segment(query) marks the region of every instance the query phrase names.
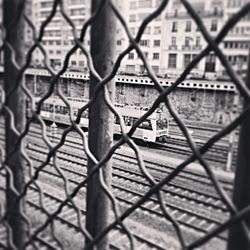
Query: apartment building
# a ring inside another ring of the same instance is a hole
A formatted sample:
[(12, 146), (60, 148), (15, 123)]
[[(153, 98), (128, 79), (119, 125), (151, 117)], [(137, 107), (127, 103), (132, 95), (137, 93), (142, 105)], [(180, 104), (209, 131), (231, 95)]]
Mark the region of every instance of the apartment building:
[[(166, 8), (146, 29), (140, 43), (141, 48), (156, 74), (163, 75), (175, 76), (179, 75), (195, 56), (199, 54), (207, 45), (207, 44), (201, 32), (192, 18), (187, 12), (180, 0), (170, 0)], [(229, 17), (238, 11), (248, 0), (190, 0), (190, 2), (201, 18), (212, 38), (215, 38)], [(246, 64), (249, 47), (250, 35), (249, 37), (250, 25), (250, 20), (249, 15), (244, 18), (231, 30), (229, 35), (225, 39), (219, 46), (230, 62), (238, 72), (246, 69)], [(160, 1), (152, 0), (129, 0), (127, 3), (127, 21), (131, 32), (135, 35), (138, 28), (144, 18), (151, 13), (153, 9), (159, 5)], [(218, 57), (212, 52), (195, 66), (191, 73), (193, 76), (213, 79), (225, 75), (225, 70)], [(135, 51), (132, 51), (123, 62), (121, 70), (140, 74), (144, 72), (144, 68)]]
[[(58, 67), (62, 66), (65, 57), (67, 52), (72, 48), (74, 44), (73, 29), (57, 8), (56, 14), (50, 22), (45, 29), (42, 41), (42, 44), (47, 52), (50, 62), (53, 67)], [(78, 38), (81, 31), (82, 26), (86, 19), (89, 14), (89, 1), (77, 0), (64, 0), (64, 9), (66, 13), (70, 18), (74, 24), (76, 28), (76, 34)], [(41, 25), (46, 19), (50, 15), (54, 1), (55, 0), (33, 0), (33, 22), (35, 23), (35, 27), (37, 27), (37, 32), (39, 32)], [(72, 69), (77, 68), (86, 69), (86, 59), (82, 52), (79, 48), (75, 53), (71, 56), (69, 66)], [(35, 65), (42, 65), (44, 60), (44, 56), (42, 52), (38, 48), (33, 58)], [(89, 34), (87, 33), (85, 40), (85, 45), (89, 48)]]
[[(245, 73), (247, 69), (247, 59), (249, 54), (250, 44), (250, 13), (249, 13), (244, 17), (237, 23), (235, 27), (231, 29), (228, 35), (223, 42), (223, 51), (227, 57), (234, 69), (239, 73)], [(225, 21), (233, 15), (245, 4), (250, 0), (227, 0), (225, 11)]]
[[(193, 58), (201, 52), (207, 45), (199, 29), (182, 4), (180, 0), (170, 0), (166, 9), (146, 27), (139, 44), (148, 62), (157, 75), (178, 76)], [(56, 15), (46, 28), (43, 36), (42, 43), (47, 52), (50, 61), (53, 67), (62, 66), (66, 54), (74, 44), (71, 27), (58, 11)], [(202, 19), (210, 35), (215, 38), (218, 33), (230, 16), (233, 14), (249, 0), (190, 0), (190, 2)], [(249, 48), (250, 34), (250, 14), (244, 18), (233, 28), (220, 46), (230, 62), (238, 72), (246, 70), (246, 62)], [(120, 0), (116, 3), (127, 23), (131, 34), (135, 37), (142, 22), (153, 10), (159, 6), (161, 0)], [(192, 71), (191, 74), (198, 77), (204, 77), (213, 79), (226, 73), (220, 61), (215, 54), (212, 52), (198, 63)], [(78, 35), (79, 35), (83, 24), (90, 12), (90, 1), (76, 0), (64, 0), (64, 9), (76, 26)], [(124, 73), (145, 74), (145, 68), (142, 61), (138, 56), (134, 49), (123, 59), (118, 72)], [(51, 11), (54, 0), (33, 0), (32, 14), (35, 26), (39, 28)], [(124, 27), (118, 22), (116, 36), (117, 37), (116, 48), (117, 55), (123, 51), (129, 44), (128, 36), (126, 35)], [(75, 54), (71, 56), (69, 67), (72, 69), (87, 69), (86, 58), (79, 49)], [(32, 59), (36, 65), (43, 64), (44, 56), (38, 49)], [(89, 33), (87, 33), (84, 44), (89, 48)]]
[[(206, 47), (207, 43), (203, 37), (199, 28), (179, 0), (174, 0), (169, 3), (163, 25), (163, 38), (161, 54), (162, 54), (161, 67), (161, 73), (167, 72), (168, 75), (179, 75), (183, 70), (200, 51)], [(216, 37), (223, 24), (223, 12), (224, 8), (223, 1), (218, 0), (214, 1), (193, 0), (191, 2), (193, 7), (197, 12), (201, 18), (205, 26), (212, 37)], [(198, 63), (192, 71), (192, 74), (198, 76), (212, 75), (220, 70), (220, 66), (219, 59), (212, 53), (211, 53)]]
[[(160, 70), (161, 53), (162, 37), (165, 11), (164, 11), (156, 18), (146, 27), (144, 32), (140, 41), (140, 46), (147, 60), (157, 74)], [(154, 9), (158, 7), (161, 1), (159, 0), (128, 0), (123, 6), (124, 19), (126, 18), (131, 34), (135, 37), (140, 26), (142, 22)], [(120, 69), (121, 72), (136, 73), (142, 74), (146, 71), (142, 61), (138, 56), (135, 50), (132, 50), (124, 59)], [(120, 40), (123, 41), (123, 48), (128, 45), (128, 39), (124, 31)], [(119, 44), (117, 48), (119, 52)]]

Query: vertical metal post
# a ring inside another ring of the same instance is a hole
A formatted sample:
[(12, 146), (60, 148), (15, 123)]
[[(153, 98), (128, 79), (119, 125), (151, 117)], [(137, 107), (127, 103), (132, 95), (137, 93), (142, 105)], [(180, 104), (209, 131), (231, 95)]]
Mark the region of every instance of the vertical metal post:
[[(16, 202), (16, 194), (10, 189), (10, 180), (12, 175), (14, 182), (14, 186), (18, 192), (22, 192), (25, 183), (24, 176), (24, 166), (21, 154), (21, 146), (18, 146), (17, 150), (9, 158), (6, 165), (11, 169), (11, 174), (7, 173), (6, 180), (6, 204), (9, 215), (7, 219), (8, 223), (12, 229), (13, 233), (13, 241), (17, 248), (21, 250), (25, 240), (26, 228), (24, 221), (21, 218), (21, 204)], [(3, 5), (3, 14), (4, 26), (6, 30), (6, 43), (11, 45), (15, 52), (15, 59), (19, 65), (23, 65), (25, 56), (24, 29), (24, 21), (22, 17), (14, 26), (10, 26), (20, 13), (21, 9), (22, 0), (4, 0)], [(26, 104), (24, 95), (19, 86), (14, 93), (7, 98), (6, 103), (8, 108), (10, 109), (14, 116), (15, 127), (19, 131), (23, 130), (25, 123), (25, 104)], [(5, 67), (4, 80), (5, 90), (7, 94), (15, 85), (17, 78), (18, 71), (13, 63), (12, 54), (9, 48), (5, 45), (4, 56), (4, 69)], [(13, 147), (17, 145), (18, 137), (13, 131), (11, 127), (10, 117), (6, 111), (5, 120), (6, 146), (6, 156), (13, 150)]]
[[(91, 27), (91, 53), (95, 68), (102, 77), (106, 75), (111, 69), (113, 64), (115, 47), (115, 18), (107, 0), (103, 5), (101, 10), (97, 18)], [(104, 91), (102, 90), (98, 95), (96, 100), (89, 110), (89, 146), (91, 151), (97, 159), (101, 159), (108, 151), (113, 141), (113, 123), (114, 117), (106, 105), (104, 99)], [(88, 230), (93, 237), (97, 236), (109, 223), (110, 210), (111, 210), (109, 199), (101, 188), (98, 174), (95, 174), (88, 184), (87, 189), (87, 210), (86, 225)], [(109, 161), (102, 167), (104, 172), (104, 180), (109, 188), (111, 185), (112, 162)], [(104, 237), (97, 245), (97, 250), (102, 250), (109, 249), (108, 237)], [(96, 78), (90, 73), (90, 99), (93, 95), (94, 89), (98, 82)], [(111, 100), (114, 100), (114, 90), (115, 84), (113, 80), (107, 84)], [(104, 0), (92, 0), (91, 10), (93, 14), (96, 11), (99, 5)], [(94, 165), (90, 158), (88, 161), (88, 171), (90, 171)]]
[[(34, 96), (36, 96), (37, 92), (37, 75), (35, 71), (34, 78)], [(35, 67), (35, 69), (36, 69), (36, 68)]]
[[(250, 115), (244, 121), (241, 126), (239, 140), (238, 152), (238, 156), (235, 176), (234, 187), (233, 200), (239, 211), (245, 207), (250, 205), (250, 170), (249, 166), (250, 160), (250, 156), (249, 152), (250, 146)], [(241, 226), (237, 224), (230, 230), (228, 244), (228, 250), (233, 250), (237, 249), (244, 250), (250, 249), (248, 242)], [(248, 57), (248, 73), (246, 83), (248, 88), (250, 88), (250, 57)], [(244, 220), (250, 229), (250, 214)], [(250, 103), (245, 101), (244, 106), (250, 105), (248, 104)]]
[(233, 152), (234, 146), (233, 148), (234, 140), (234, 131), (232, 131), (229, 136), (228, 154), (227, 156), (226, 171), (231, 171), (233, 156)]

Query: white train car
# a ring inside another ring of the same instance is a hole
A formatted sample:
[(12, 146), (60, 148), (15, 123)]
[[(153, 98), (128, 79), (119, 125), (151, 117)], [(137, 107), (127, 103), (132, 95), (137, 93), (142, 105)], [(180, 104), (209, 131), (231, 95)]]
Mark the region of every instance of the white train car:
[[(169, 131), (169, 124), (167, 119), (162, 119), (161, 110), (158, 110), (153, 113), (143, 122), (139, 126), (135, 131), (132, 138), (143, 140), (149, 142), (164, 141), (168, 135)], [(45, 120), (55, 122), (59, 124), (63, 124), (68, 125), (70, 124), (69, 114), (69, 110), (65, 104), (61, 99), (57, 98), (49, 98), (43, 103), (41, 111), (41, 117)], [(133, 125), (147, 110), (147, 109), (135, 106), (131, 106), (120, 104), (116, 104), (116, 109), (123, 118), (125, 124), (126, 132), (128, 132)], [(74, 118), (75, 119), (79, 109), (83, 107), (87, 100), (82, 99), (78, 98), (67, 98), (68, 101), (73, 110)], [(88, 129), (88, 111), (86, 110), (82, 115), (80, 121), (80, 127)], [(120, 135), (121, 131), (118, 119), (119, 118), (115, 117), (114, 121), (114, 134)], [(27, 112), (29, 117), (30, 113), (29, 106), (28, 104)], [(40, 98), (36, 98), (35, 101), (38, 102)]]

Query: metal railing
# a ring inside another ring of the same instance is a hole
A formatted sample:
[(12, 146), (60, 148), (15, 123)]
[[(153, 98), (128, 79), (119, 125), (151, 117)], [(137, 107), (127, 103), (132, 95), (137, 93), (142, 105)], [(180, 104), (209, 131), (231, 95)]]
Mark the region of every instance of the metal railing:
[[(248, 88), (250, 75), (247, 79), (247, 85), (236, 75), (219, 46), (221, 42), (233, 26), (250, 11), (249, 2), (227, 21), (215, 39), (212, 39), (202, 20), (187, 0), (180, 0), (199, 28), (202, 35), (207, 42), (207, 46), (184, 70), (180, 76), (171, 86), (164, 88), (159, 83), (151, 67), (147, 61), (139, 45), (145, 28), (166, 8), (169, 0), (162, 0), (160, 4), (142, 23), (135, 37), (130, 33), (127, 23), (113, 1), (109, 0), (92, 0), (92, 14), (83, 25), (81, 35), (77, 37), (76, 28), (64, 8), (63, 0), (54, 0), (50, 14), (42, 24), (38, 35), (31, 20), (24, 14), (25, 0), (4, 0), (3, 5), (4, 22), (1, 26), (3, 41), (0, 51), (5, 53), (4, 68), (4, 87), (1, 92), (1, 114), (5, 120), (5, 147), (1, 145), (1, 182), (6, 181), (6, 185), (1, 185), (1, 189), (5, 191), (6, 197), (1, 199), (1, 224), (6, 230), (6, 245), (1, 241), (1, 247), (5, 249), (25, 249), (31, 246), (35, 249), (39, 249), (35, 241), (41, 234), (49, 229), (53, 240), (58, 243), (58, 249), (64, 249), (55, 232), (55, 223), (58, 216), (65, 206), (71, 204), (78, 216), (79, 231), (87, 241), (81, 246), (85, 249), (108, 249), (108, 233), (115, 227), (119, 225), (127, 236), (131, 249), (136, 249), (133, 236), (123, 221), (148, 200), (152, 195), (156, 196), (162, 212), (167, 221), (171, 223), (178, 237), (182, 249), (192, 249), (204, 244), (225, 230), (233, 228), (230, 232), (228, 249), (248, 249), (250, 245), (249, 217), (250, 213), (249, 188), (250, 179), (248, 167), (249, 159), (248, 149), (249, 135), (250, 92)], [(197, 63), (211, 51), (214, 52), (220, 60), (234, 84), (245, 101), (244, 109), (231, 123), (208, 140), (202, 147), (198, 149), (187, 128), (171, 104), (168, 97), (185, 78)], [(232, 216), (219, 226), (197, 240), (187, 243), (183, 234), (182, 229), (174, 216), (167, 210), (161, 190), (164, 185), (168, 183), (181, 173), (189, 163), (197, 159), (201, 166), (207, 173), (221, 199)], [(160, 181), (156, 181), (147, 169), (139, 149), (131, 138), (137, 127), (158, 108), (161, 103), (164, 103), (185, 137), (192, 151), (192, 155), (186, 159)], [(136, 51), (142, 61), (153, 84), (159, 95), (147, 112), (135, 122), (130, 131), (126, 133), (123, 119), (117, 111), (113, 102), (113, 80), (123, 58), (132, 50)], [(116, 150), (124, 143), (128, 144), (135, 153), (139, 168), (151, 186), (144, 196), (124, 211), (119, 211), (119, 202), (115, 197), (110, 187), (111, 159)], [(203, 158), (203, 154), (209, 150), (213, 144), (235, 129), (238, 125), (242, 125), (240, 140), (238, 165), (236, 171), (234, 196), (232, 201), (220, 184), (212, 169)], [(73, 117), (73, 111), (67, 99), (61, 92), (58, 84), (60, 76), (64, 73), (68, 65), (70, 57), (77, 49), (81, 50), (87, 59), (90, 75), (90, 99), (81, 109), (75, 121)], [(46, 28), (58, 11), (73, 30), (74, 44), (65, 57), (62, 68), (56, 73), (49, 63), (48, 55), (42, 44), (42, 39)], [(69, 186), (67, 175), (62, 171), (57, 159), (57, 152), (64, 145), (66, 138), (71, 131), (76, 131), (81, 137), (85, 152), (88, 157), (88, 176), (72, 190)], [(65, 129), (60, 138), (58, 143), (51, 142), (46, 133), (46, 126), (40, 115), (43, 102), (51, 96), (55, 90), (68, 108), (70, 112), (70, 119), (71, 125)], [(35, 49), (39, 49), (44, 54), (45, 66), (51, 76), (50, 85), (47, 92), (35, 106), (34, 97), (27, 87), (23, 78), (25, 71), (28, 67)], [(64, 181), (65, 198), (51, 215), (43, 203), (44, 196), (38, 180), (41, 172), (52, 160), (55, 169), (61, 176)], [(41, 129), (41, 136), (48, 149), (47, 159), (36, 169), (25, 148), (25, 141), (33, 121), (39, 122)], [(29, 188), (35, 186), (39, 192), (41, 208), (46, 215), (46, 221), (34, 229), (26, 213), (26, 198)], [(113, 49), (115, 29), (115, 18), (123, 27), (129, 40), (129, 46), (120, 53), (113, 64)], [(87, 209), (86, 226), (82, 225), (79, 205), (72, 199), (87, 185)], [(34, 37), (34, 42), (25, 57), (24, 30), (24, 23), (32, 29)], [(90, 109), (90, 117), (89, 138), (81, 129), (79, 125), (81, 115), (86, 109)], [(118, 117), (122, 133), (121, 139), (112, 144), (112, 134), (113, 114)], [(92, 29), (91, 35), (92, 41), (90, 53), (83, 45), (87, 29), (90, 25)], [(26, 100), (30, 100), (32, 116), (25, 121)], [(107, 213), (112, 209), (114, 213), (114, 219), (110, 219)], [(28, 176), (25, 172), (28, 167)]]

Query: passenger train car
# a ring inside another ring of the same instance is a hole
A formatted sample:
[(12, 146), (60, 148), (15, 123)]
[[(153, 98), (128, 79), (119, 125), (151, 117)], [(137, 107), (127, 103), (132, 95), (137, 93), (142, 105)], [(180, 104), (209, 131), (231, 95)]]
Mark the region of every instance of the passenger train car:
[[(168, 119), (161, 119), (161, 110), (158, 110), (153, 113), (143, 122), (138, 127), (133, 134), (133, 138), (143, 140), (149, 142), (164, 141), (168, 135), (169, 129)], [(49, 121), (55, 122), (59, 124), (63, 124), (70, 125), (69, 110), (61, 99), (57, 98), (49, 98), (43, 103), (41, 111), (41, 115), (44, 120)], [(125, 128), (126, 126), (126, 132), (128, 132), (133, 124), (147, 111), (147, 109), (135, 106), (131, 106), (120, 104), (116, 104), (116, 109), (120, 115), (124, 118)], [(73, 110), (74, 117), (75, 119), (78, 112), (78, 110), (88, 101), (83, 99), (77, 98), (67, 98)], [(84, 111), (80, 120), (80, 127), (88, 129), (88, 111)], [(114, 121), (114, 134), (118, 135), (121, 134), (121, 131), (118, 119), (119, 118), (115, 117)], [(28, 116), (30, 116), (30, 108), (28, 103), (27, 112)], [(36, 104), (40, 98), (35, 98)]]

